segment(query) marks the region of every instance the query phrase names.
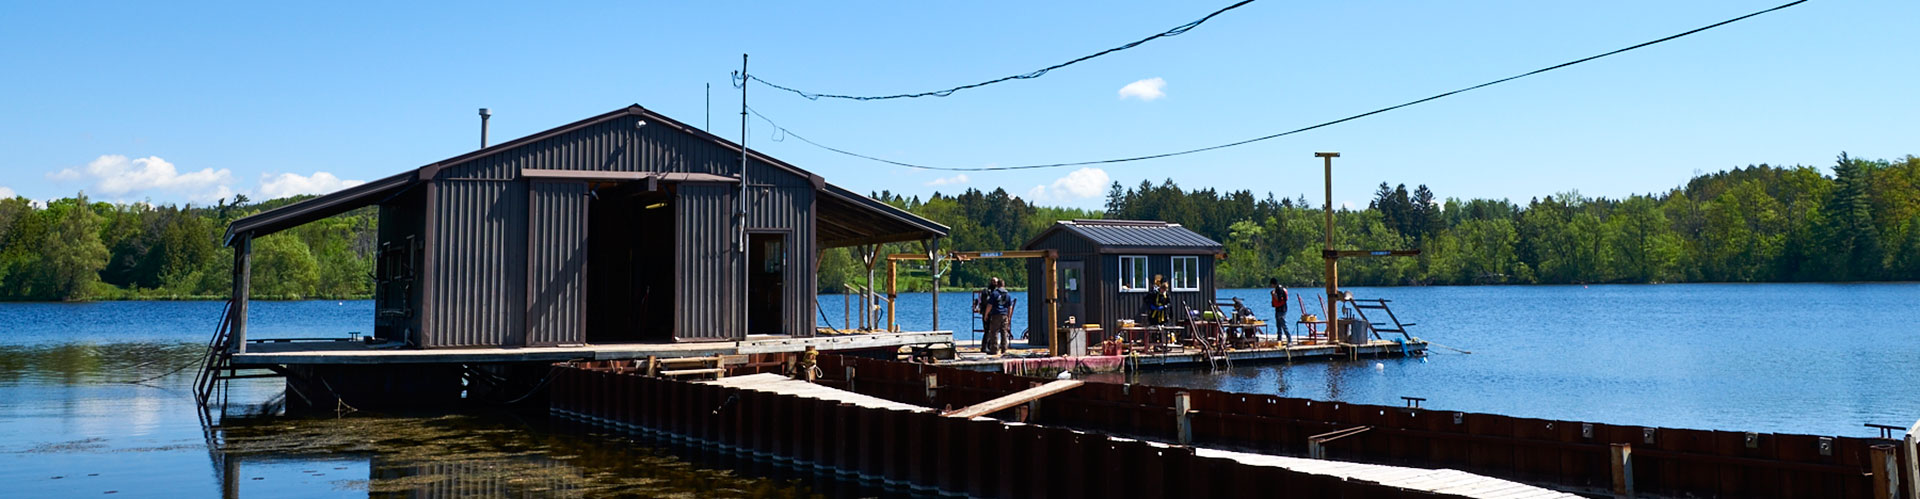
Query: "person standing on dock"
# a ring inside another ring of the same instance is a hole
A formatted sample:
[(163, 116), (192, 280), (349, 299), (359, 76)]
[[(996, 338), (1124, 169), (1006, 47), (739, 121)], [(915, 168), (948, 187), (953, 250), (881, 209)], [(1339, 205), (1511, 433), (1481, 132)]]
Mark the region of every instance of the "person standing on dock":
[(1010, 295), (1005, 291), (1003, 281), (996, 276), (989, 280), (989, 287), (983, 294), (980, 304), (980, 312), (984, 318), (986, 333), (982, 343), (982, 352), (991, 355), (1005, 353), (1009, 346), (1010, 317), (1012, 305)]
[(1289, 301), (1289, 291), (1275, 278), (1270, 278), (1269, 283), (1271, 287), (1270, 293), (1275, 313), (1276, 330), (1280, 333), (1283, 346), (1292, 343), (1290, 332), (1287, 327), (1287, 305)]

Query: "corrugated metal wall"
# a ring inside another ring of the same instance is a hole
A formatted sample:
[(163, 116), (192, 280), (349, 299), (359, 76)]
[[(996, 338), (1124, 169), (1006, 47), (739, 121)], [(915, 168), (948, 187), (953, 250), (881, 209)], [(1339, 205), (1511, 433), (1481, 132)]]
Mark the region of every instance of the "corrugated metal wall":
[(430, 311), (430, 329), (422, 334), (421, 347), (524, 345), (525, 341), (525, 298), (527, 231), (526, 182), (442, 178), (436, 182), (433, 248), (429, 249), (435, 262)]
[(514, 179), (521, 169), (676, 172), (708, 173), (729, 175), (738, 171), (739, 153), (663, 124), (636, 125), (643, 120), (637, 116), (624, 116), (448, 168), (443, 174), (469, 178)]
[[(376, 282), (376, 335), (384, 339), (407, 342), (422, 328), (421, 314), (424, 293), (423, 278), (425, 256), (417, 253), (425, 250), (426, 199), (425, 187), (416, 187), (380, 205), (377, 225), (377, 249), (395, 248), (405, 252), (398, 263), (410, 270), (411, 276), (392, 280), (382, 280)], [(392, 274), (399, 275), (410, 273), (396, 268), (391, 272), (384, 267), (389, 264), (386, 255), (376, 252), (376, 273), (382, 276)], [(406, 315), (395, 317), (380, 311), (403, 309)], [(398, 299), (398, 295), (405, 295), (403, 300)]]
[[(1100, 288), (1089, 287), (1086, 291), (1090, 307), (1089, 314), (1100, 318), (1104, 327), (1114, 331), (1121, 319), (1137, 319), (1145, 303), (1147, 292), (1121, 292), (1117, 280), (1121, 255), (1101, 255), (1101, 276), (1115, 276), (1111, 279), (1102, 279), (1089, 283)], [(1195, 256), (1199, 262), (1199, 291), (1174, 291), (1170, 293), (1173, 303), (1170, 316), (1178, 320), (1183, 304), (1199, 311), (1211, 306), (1215, 295), (1213, 274), (1214, 268), (1214, 258), (1211, 254), (1193, 255), (1175, 255), (1155, 254), (1148, 255), (1149, 279), (1156, 274), (1172, 279), (1172, 266), (1171, 259), (1175, 256)], [(1092, 309), (1097, 302), (1097, 313)]]
[(535, 181), (530, 184), (529, 202), (528, 279), (527, 343), (533, 345), (576, 344), (585, 342), (585, 286), (587, 263), (587, 185), (583, 182), (553, 182)]
[[(443, 185), (437, 200), (436, 278), (433, 295), (428, 346), (518, 345), (530, 338), (535, 343), (584, 341), (585, 334), (564, 329), (575, 320), (541, 306), (543, 292), (569, 297), (583, 296), (584, 288), (548, 288), (558, 271), (567, 271), (564, 252), (577, 248), (583, 257), (576, 273), (584, 271), (584, 248), (528, 246), (528, 230), (540, 231), (573, 216), (584, 232), (585, 204), (536, 202), (528, 214), (528, 182), (518, 177), (522, 169), (681, 172), (733, 175), (739, 170), (739, 153), (687, 132), (662, 124), (639, 125), (639, 116), (625, 116), (442, 169), (434, 180)], [(680, 273), (676, 337), (700, 341), (743, 337), (745, 308), (736, 306), (740, 259), (732, 252), (736, 228), (732, 223), (734, 185), (681, 185), (676, 246)], [(788, 334), (807, 336), (813, 333), (815, 259), (814, 188), (809, 178), (757, 159), (749, 164), (749, 227), (757, 229), (776, 229), (788, 234), (786, 281), (782, 309)], [(533, 242), (566, 235), (535, 232)], [(503, 208), (516, 211), (518, 219), (501, 215)], [(502, 261), (504, 254), (514, 254), (518, 263)], [(520, 256), (521, 249), (544, 253)]]
[[(1080, 318), (1082, 323), (1099, 323), (1107, 332), (1117, 332), (1118, 322), (1123, 319), (1137, 319), (1145, 301), (1147, 292), (1120, 292), (1118, 284), (1119, 254), (1095, 254), (1098, 248), (1089, 241), (1065, 231), (1058, 231), (1030, 245), (1025, 249), (1054, 249), (1061, 252), (1060, 260), (1082, 260), (1084, 267), (1082, 291), (1086, 316)], [(1199, 291), (1173, 291), (1171, 296), (1175, 303), (1173, 313), (1178, 314), (1182, 303), (1197, 309), (1210, 306), (1215, 298), (1214, 280), (1215, 258), (1210, 254), (1178, 255), (1193, 256), (1198, 259)], [(1172, 255), (1154, 254), (1147, 255), (1149, 266), (1149, 279), (1154, 273), (1172, 278)], [(1030, 283), (1041, 283), (1040, 260), (1031, 260), (1028, 265)], [(1045, 310), (1039, 307), (1029, 307), (1029, 324), (1043, 324)]]
[[(1098, 320), (1098, 292), (1104, 288), (1098, 287), (1101, 263), (1100, 255), (1094, 254), (1095, 247), (1086, 240), (1064, 231), (1055, 232), (1022, 248), (1032, 250), (1052, 249), (1058, 251), (1060, 261), (1082, 261), (1082, 315), (1076, 317), (1082, 324), (1099, 323), (1106, 327), (1107, 322)], [(1036, 326), (1047, 324), (1047, 308), (1043, 306), (1044, 290), (1039, 288), (1045, 277), (1043, 273), (1044, 259), (1026, 259), (1029, 287), (1037, 292), (1030, 292), (1033, 304), (1023, 303), (1029, 316), (1028, 323), (1028, 339), (1035, 345), (1047, 345), (1051, 338)], [(1063, 322), (1070, 313), (1064, 306), (1057, 319)], [(1033, 333), (1037, 328), (1042, 334)]]
[(687, 184), (679, 187), (679, 202), (675, 203), (677, 248), (675, 260), (679, 273), (676, 294), (679, 306), (675, 318), (675, 338), (690, 340), (723, 340), (741, 337), (743, 317), (735, 293), (737, 274), (734, 270), (738, 262), (733, 244), (736, 235), (729, 221), (733, 212), (733, 186), (721, 184)]
[(782, 323), (787, 334), (798, 336), (810, 336), (814, 333), (815, 293), (816, 237), (813, 224), (814, 189), (809, 179), (797, 176), (760, 162), (751, 163), (748, 178), (749, 184), (748, 217), (750, 229), (775, 229), (787, 231), (784, 285), (782, 300)]

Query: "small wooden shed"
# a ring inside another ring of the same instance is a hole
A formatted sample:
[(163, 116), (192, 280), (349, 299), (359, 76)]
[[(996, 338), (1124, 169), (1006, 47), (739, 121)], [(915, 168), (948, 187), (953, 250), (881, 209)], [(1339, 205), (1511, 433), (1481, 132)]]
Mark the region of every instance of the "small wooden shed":
[[(1214, 273), (1216, 260), (1224, 256), (1224, 245), (1173, 222), (1156, 221), (1084, 219), (1058, 222), (1021, 247), (1027, 250), (1055, 250), (1060, 255), (1056, 264), (1060, 321), (1072, 316), (1082, 324), (1099, 324), (1108, 332), (1116, 331), (1122, 319), (1139, 319), (1154, 275), (1164, 276), (1169, 282), (1176, 312), (1187, 306), (1197, 308), (1211, 306), (1215, 298)], [(1028, 307), (1031, 341), (1039, 345), (1048, 341), (1048, 334), (1031, 334), (1046, 323), (1044, 307)], [(1037, 259), (1028, 263), (1029, 283), (1044, 283), (1043, 264)]]

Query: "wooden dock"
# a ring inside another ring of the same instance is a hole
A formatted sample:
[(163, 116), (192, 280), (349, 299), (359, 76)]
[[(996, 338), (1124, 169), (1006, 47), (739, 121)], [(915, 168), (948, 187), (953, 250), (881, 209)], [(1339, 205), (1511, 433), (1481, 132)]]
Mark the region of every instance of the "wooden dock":
[[(1363, 344), (1349, 345), (1330, 344), (1292, 345), (1283, 347), (1230, 350), (1224, 352), (1227, 362), (1234, 366), (1296, 362), (1317, 362), (1341, 360), (1423, 356), (1430, 346), (1428, 342), (1415, 338), (1406, 342), (1378, 340)], [(1023, 343), (1014, 343), (1011, 354), (990, 356), (977, 352), (978, 341), (969, 340), (955, 343), (961, 350), (954, 360), (939, 362), (943, 366), (982, 371), (1003, 372), (1009, 362), (1029, 359), (1031, 355), (1044, 355), (1046, 349), (1031, 349)], [(1164, 352), (1140, 353), (1122, 357), (1132, 366), (1143, 369), (1210, 367), (1213, 363), (1200, 349), (1189, 349)]]
[(232, 355), (231, 364), (234, 368), (311, 365), (429, 364), (561, 362), (573, 360), (625, 360), (652, 357), (685, 357), (800, 352), (810, 345), (820, 351), (859, 350), (951, 342), (951, 331), (927, 331), (836, 335), (801, 338), (785, 337), (750, 338), (744, 341), (599, 344), (509, 348), (505, 347), (430, 349), (411, 349), (348, 341), (261, 343), (250, 344), (246, 352)]

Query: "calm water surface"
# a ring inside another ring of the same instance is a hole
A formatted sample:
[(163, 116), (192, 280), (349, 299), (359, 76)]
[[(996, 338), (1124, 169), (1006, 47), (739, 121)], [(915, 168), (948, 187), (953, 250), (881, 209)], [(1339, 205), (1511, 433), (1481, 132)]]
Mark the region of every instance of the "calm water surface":
[[(1436, 347), (1428, 358), (1239, 367), (1222, 376), (1196, 371), (1147, 372), (1139, 382), (1359, 403), (1401, 405), (1401, 396), (1427, 397), (1426, 407), (1527, 417), (1669, 427), (1876, 437), (1863, 423), (1911, 426), (1920, 415), (1920, 309), (1920, 283), (1867, 284), (1707, 284), (1349, 288), (1358, 298), (1386, 298), (1413, 335), (1473, 354)], [(942, 294), (941, 327), (972, 338), (966, 293)], [(904, 330), (929, 327), (928, 294), (901, 294), (900, 320)], [(1266, 289), (1222, 290), (1223, 298), (1239, 297), (1270, 318)], [(839, 295), (820, 298), (832, 321), (841, 322)], [(1024, 330), (1025, 312), (1017, 311), (1013, 331)], [(1293, 289), (1311, 301), (1319, 288)]]
[[(235, 409), (204, 426), (190, 392), (194, 368), (219, 316), (221, 303), (177, 302), (114, 302), (86, 304), (0, 304), (0, 480), (8, 485), (0, 497), (389, 497), (422, 495), (452, 497), (870, 497), (881, 493), (847, 484), (794, 476), (785, 470), (613, 435), (524, 412), (482, 408), (460, 414), (370, 414), (297, 418), (278, 415), (278, 380), (239, 380), (231, 391)], [(254, 302), (254, 337), (336, 337), (371, 326), (371, 302)]]
[[(722, 497), (859, 496), (875, 492), (793, 478), (772, 470), (550, 422), (538, 416), (491, 410), (459, 415), (350, 414), (343, 418), (289, 418), (275, 415), (278, 383), (241, 381), (233, 392), (241, 413), (221, 418), (206, 432), (190, 398), (191, 365), (219, 318), (220, 302), (114, 302), (83, 304), (0, 304), (0, 473), (11, 496), (147, 496), (347, 497), (427, 494)], [(1357, 296), (1388, 298), (1416, 335), (1471, 354), (1437, 348), (1430, 358), (1239, 367), (1228, 373), (1166, 372), (1144, 374), (1142, 382), (1375, 404), (1398, 404), (1400, 395), (1426, 397), (1429, 408), (1637, 425), (1861, 436), (1873, 436), (1861, 423), (1910, 425), (1920, 413), (1920, 332), (1920, 284), (1705, 285), (1353, 288)], [(371, 303), (364, 301), (254, 302), (252, 337), (337, 337), (371, 328)], [(929, 294), (903, 294), (898, 312), (904, 329), (930, 328)], [(941, 328), (970, 333), (966, 293), (942, 295)], [(842, 324), (840, 295), (822, 295), (823, 322)], [(1265, 304), (1265, 290), (1229, 290), (1223, 294)], [(1024, 329), (1024, 313), (1016, 313), (1016, 330)]]

